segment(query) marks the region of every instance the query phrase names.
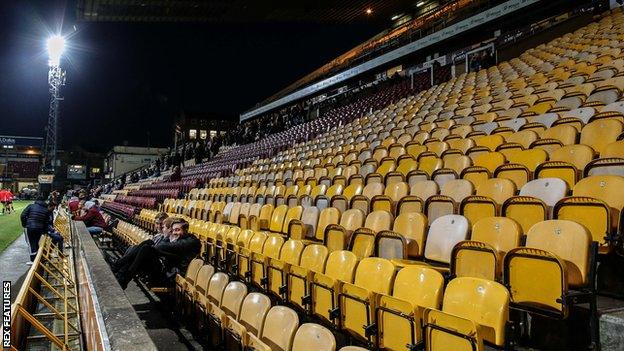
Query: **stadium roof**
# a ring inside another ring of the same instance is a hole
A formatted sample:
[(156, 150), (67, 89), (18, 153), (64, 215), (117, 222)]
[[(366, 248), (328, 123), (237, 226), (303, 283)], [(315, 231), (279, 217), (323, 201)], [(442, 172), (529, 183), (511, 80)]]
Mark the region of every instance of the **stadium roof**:
[(389, 22), (390, 18), (398, 13), (416, 4), (415, 0), (368, 0), (364, 1), (356, 0), (280, 0), (258, 1), (236, 0), (178, 0), (171, 1), (137, 0), (77, 0), (77, 19), (83, 21), (104, 22), (108, 21), (131, 22), (201, 22), (228, 23), (257, 22), (298, 22), (321, 23), (352, 23), (378, 21), (383, 22)]

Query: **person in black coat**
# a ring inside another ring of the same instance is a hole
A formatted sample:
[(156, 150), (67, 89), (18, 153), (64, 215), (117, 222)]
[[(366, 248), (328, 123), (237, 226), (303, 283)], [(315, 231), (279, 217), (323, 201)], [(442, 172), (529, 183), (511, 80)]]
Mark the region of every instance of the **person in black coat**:
[(143, 245), (139, 247), (133, 261), (119, 268), (115, 274), (120, 285), (124, 290), (135, 275), (142, 273), (146, 273), (151, 283), (158, 284), (171, 284), (176, 274), (185, 271), (191, 260), (199, 254), (201, 246), (200, 240), (188, 233), (189, 223), (182, 219), (176, 219), (172, 224), (172, 234), (168, 241), (162, 241), (156, 245)]
[(35, 260), (39, 247), (39, 241), (42, 235), (46, 233), (51, 222), (50, 219), (51, 218), (49, 209), (44, 197), (40, 195), (35, 202), (27, 206), (21, 215), (21, 224), (25, 229), (27, 239), (30, 249), (30, 258), (31, 262)]

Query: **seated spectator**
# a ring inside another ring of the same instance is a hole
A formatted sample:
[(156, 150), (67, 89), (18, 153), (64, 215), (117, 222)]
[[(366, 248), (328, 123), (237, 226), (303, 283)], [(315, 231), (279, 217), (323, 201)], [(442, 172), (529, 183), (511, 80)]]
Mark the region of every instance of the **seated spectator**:
[(84, 208), (79, 216), (73, 216), (73, 220), (79, 221), (83, 221), (87, 227), (87, 229), (91, 235), (97, 235), (101, 234), (103, 230), (107, 227), (106, 223), (103, 217), (96, 206), (95, 202), (91, 201), (85, 201)]
[(116, 260), (112, 260), (110, 256), (105, 257), (111, 266), (111, 270), (115, 273), (117, 273), (121, 267), (128, 265), (133, 262), (141, 246), (145, 245), (154, 246), (164, 242), (168, 242), (172, 232), (172, 224), (175, 218), (168, 217), (166, 213), (162, 212), (155, 217), (155, 222), (158, 233), (151, 238), (136, 245), (133, 245), (127, 248), (123, 256)]
[(176, 274), (184, 272), (190, 261), (198, 255), (200, 250), (201, 245), (199, 240), (188, 233), (189, 223), (182, 219), (175, 219), (172, 224), (172, 233), (168, 241), (161, 242), (156, 245), (140, 245), (132, 261), (124, 265), (119, 267), (116, 273), (116, 277), (121, 287), (125, 289), (130, 281), (138, 274), (142, 273), (147, 275), (150, 283), (157, 285), (164, 284), (171, 284)]

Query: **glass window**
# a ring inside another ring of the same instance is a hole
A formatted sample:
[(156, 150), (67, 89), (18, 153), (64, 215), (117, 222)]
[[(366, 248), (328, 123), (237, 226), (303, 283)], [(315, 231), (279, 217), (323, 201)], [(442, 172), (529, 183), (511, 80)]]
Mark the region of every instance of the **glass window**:
[(207, 131), (205, 130), (200, 130), (200, 139), (205, 140), (207, 137)]
[(193, 140), (197, 138), (197, 130), (195, 129), (190, 129), (189, 132), (189, 139)]
[(217, 131), (215, 130), (210, 130), (210, 137), (213, 138), (217, 135)]

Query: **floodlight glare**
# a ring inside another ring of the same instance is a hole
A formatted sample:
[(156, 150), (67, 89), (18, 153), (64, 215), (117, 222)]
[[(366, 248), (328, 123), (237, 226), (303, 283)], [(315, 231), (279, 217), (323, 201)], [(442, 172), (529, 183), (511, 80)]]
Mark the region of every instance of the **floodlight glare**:
[(65, 47), (65, 38), (59, 35), (51, 36), (47, 41), (47, 48), (49, 56), (49, 66), (58, 66), (60, 63), (60, 59), (64, 51)]

